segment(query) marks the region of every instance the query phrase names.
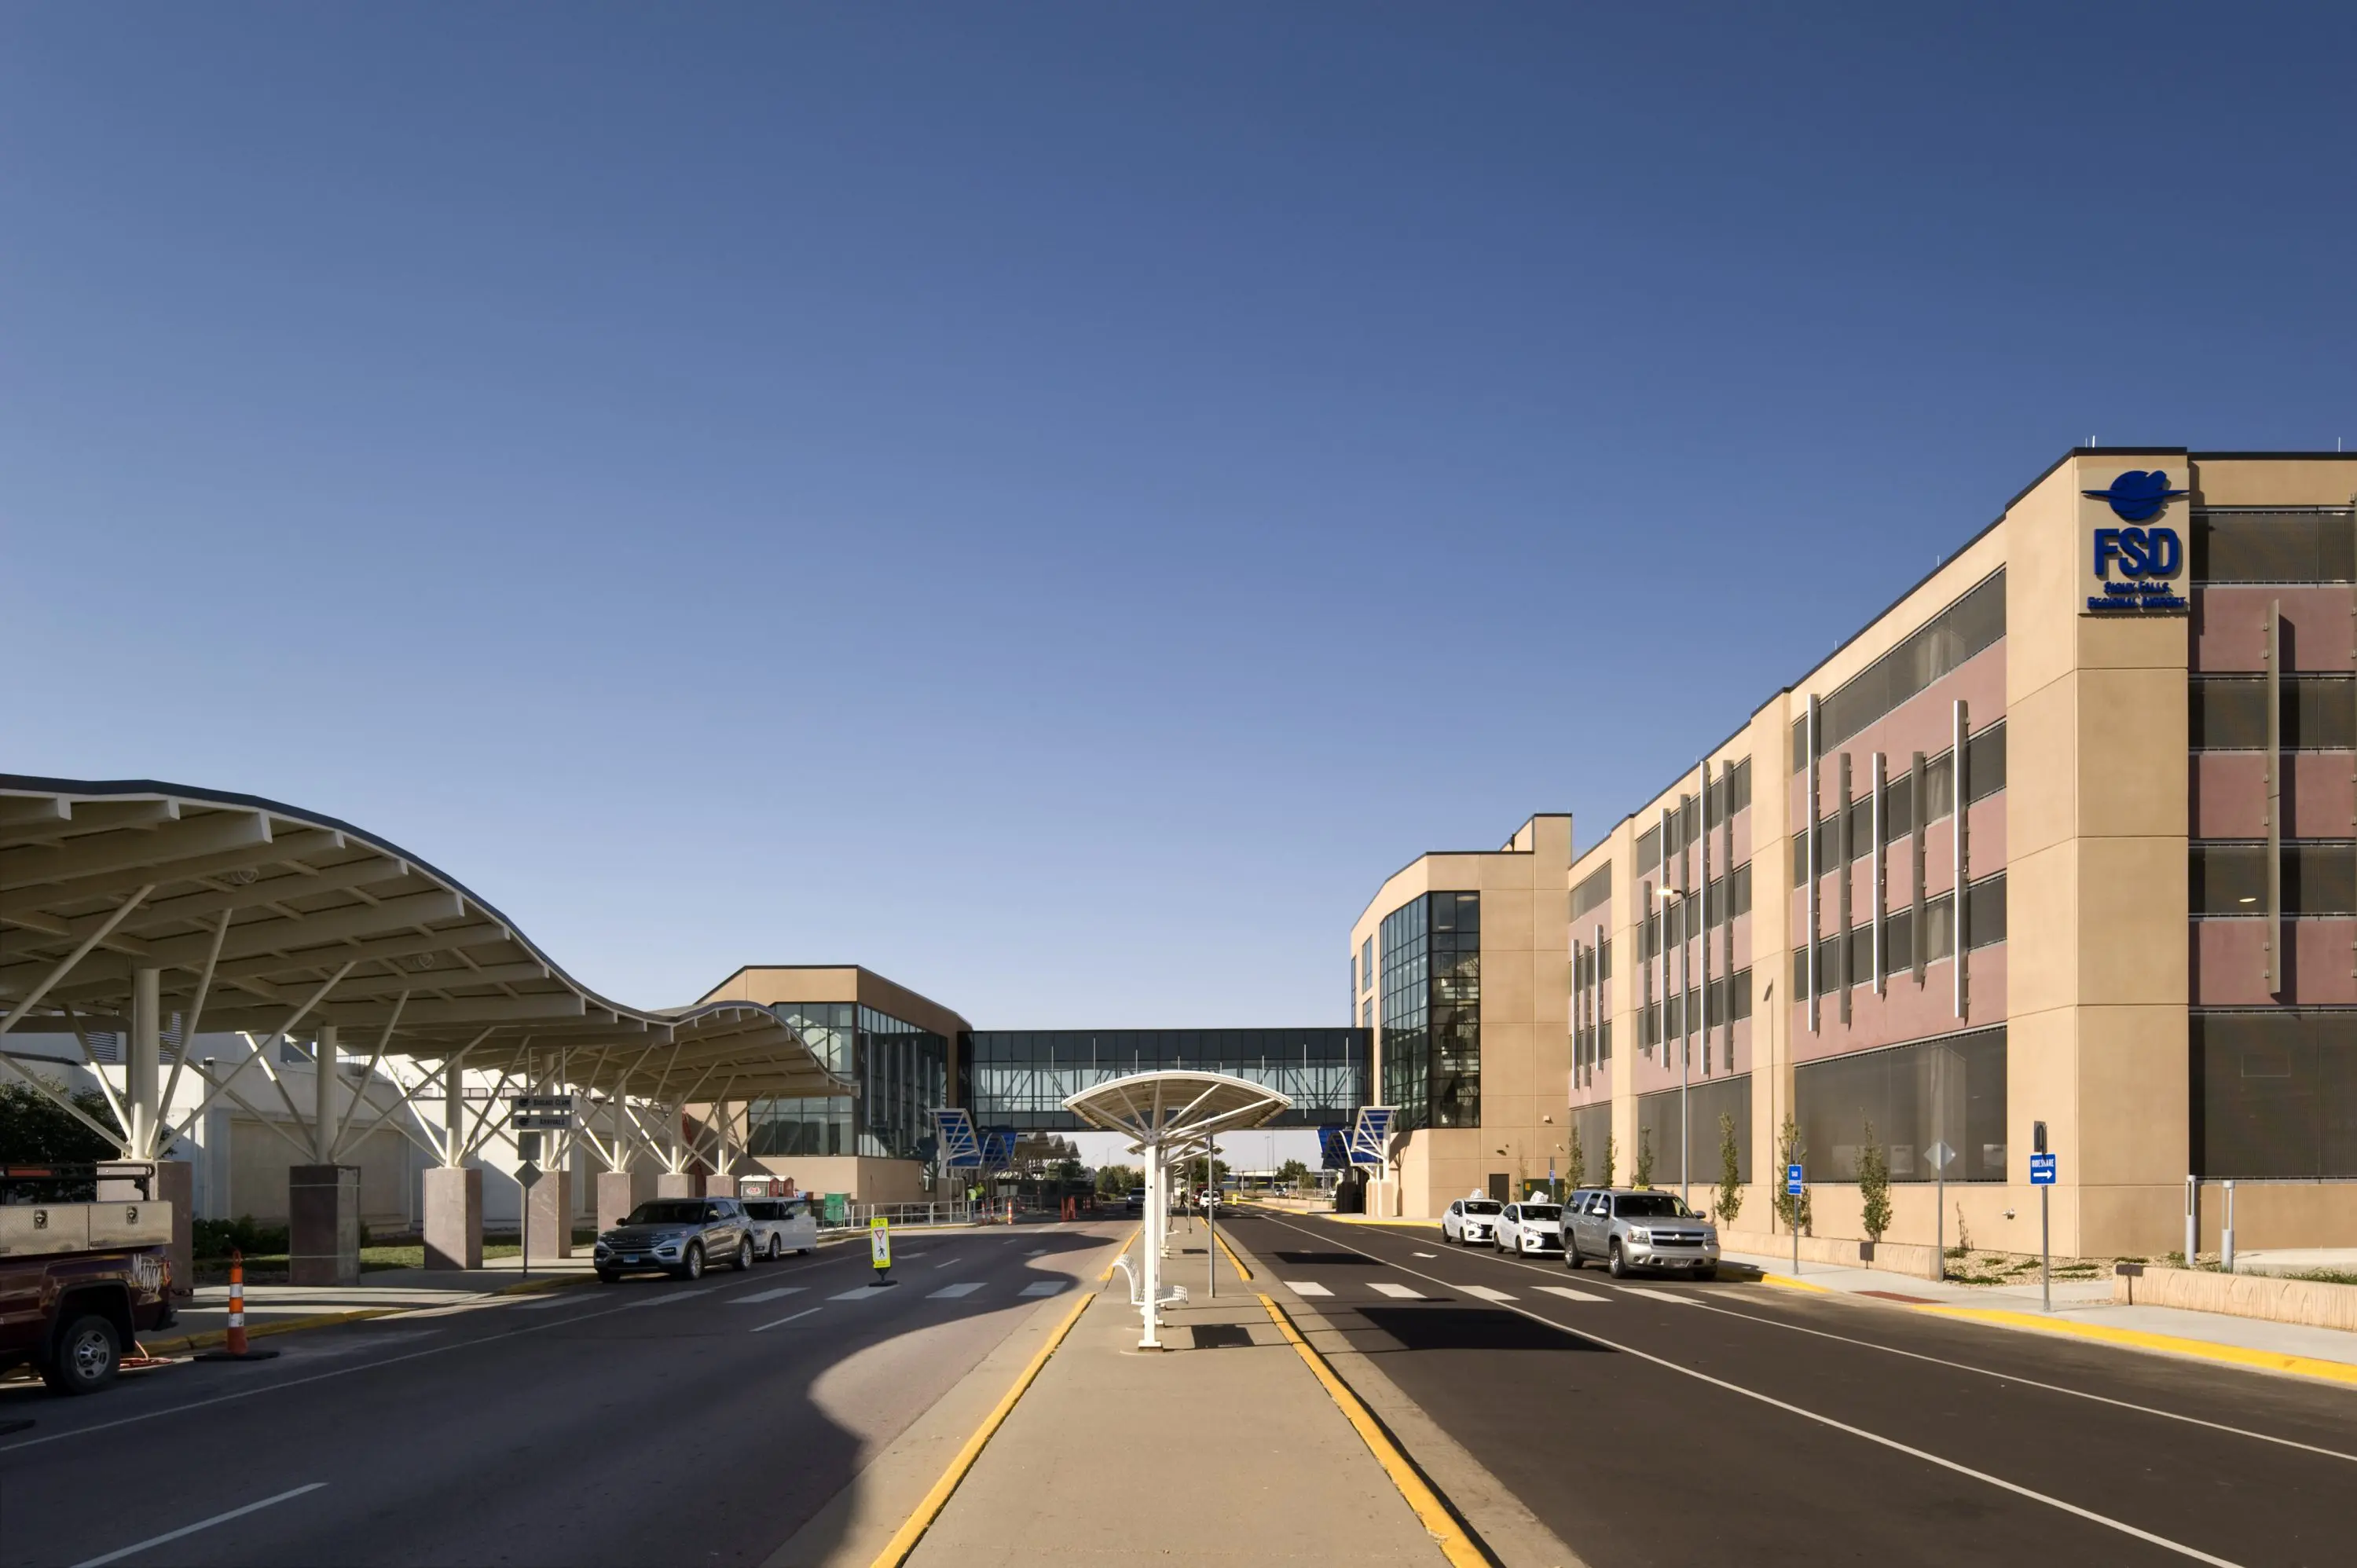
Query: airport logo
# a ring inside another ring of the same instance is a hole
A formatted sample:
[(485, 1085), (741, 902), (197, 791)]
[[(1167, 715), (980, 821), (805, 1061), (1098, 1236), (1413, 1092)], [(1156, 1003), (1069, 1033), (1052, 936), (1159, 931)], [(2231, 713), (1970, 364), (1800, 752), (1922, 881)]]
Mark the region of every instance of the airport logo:
[(2189, 494), (2185, 490), (2169, 489), (2166, 470), (2127, 470), (2115, 477), (2108, 489), (2082, 491), (2083, 496), (2106, 501), (2116, 515), (2128, 523), (2141, 523), (2158, 515), (2170, 499)]

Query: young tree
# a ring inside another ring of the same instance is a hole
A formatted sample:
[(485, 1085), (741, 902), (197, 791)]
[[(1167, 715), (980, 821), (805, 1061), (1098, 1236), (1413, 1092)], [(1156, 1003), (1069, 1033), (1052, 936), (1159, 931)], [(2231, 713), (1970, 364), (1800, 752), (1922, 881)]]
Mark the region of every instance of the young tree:
[(1649, 1129), (1641, 1129), (1641, 1141), (1633, 1172), (1633, 1185), (1639, 1188), (1651, 1188), (1654, 1159)]
[(1785, 1166), (1804, 1162), (1805, 1151), (1794, 1117), (1788, 1112), (1779, 1134), (1774, 1205), (1775, 1213), (1788, 1229), (1804, 1232), (1811, 1231), (1813, 1222), (1812, 1199), (1806, 1189), (1797, 1199), (1785, 1192), (1782, 1177)]
[(1568, 1130), (1566, 1151), (1566, 1179), (1569, 1187), (1577, 1187), (1585, 1186), (1586, 1155), (1580, 1137), (1576, 1118)]
[(1609, 1188), (1615, 1185), (1615, 1172), (1617, 1154), (1615, 1137), (1608, 1132), (1603, 1150), (1600, 1186)]
[(1857, 1176), (1862, 1203), (1862, 1224), (1869, 1240), (1878, 1242), (1889, 1226), (1892, 1218), (1888, 1150), (1878, 1141), (1870, 1120), (1864, 1122), (1864, 1140), (1857, 1156)]
[(1718, 1196), (1713, 1208), (1721, 1225), (1731, 1225), (1738, 1215), (1744, 1199), (1740, 1177), (1739, 1148), (1737, 1138), (1735, 1120), (1730, 1113), (1722, 1112), (1719, 1118), (1721, 1170)]
[(1288, 1159), (1280, 1165), (1275, 1174), (1277, 1183), (1287, 1188), (1297, 1188), (1308, 1181), (1310, 1173), (1305, 1163), (1297, 1159)]
[(1102, 1197), (1121, 1198), (1142, 1182), (1142, 1176), (1135, 1168), (1123, 1165), (1108, 1165), (1096, 1170), (1095, 1189)]

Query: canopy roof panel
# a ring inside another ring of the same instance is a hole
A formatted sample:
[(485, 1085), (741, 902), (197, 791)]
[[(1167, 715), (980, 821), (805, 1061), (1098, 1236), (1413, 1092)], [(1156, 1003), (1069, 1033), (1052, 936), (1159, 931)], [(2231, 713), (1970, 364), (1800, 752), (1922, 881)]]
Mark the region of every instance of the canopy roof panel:
[(759, 1004), (725, 1002), (676, 1009), (639, 1009), (606, 999), (572, 978), (486, 900), (432, 865), (350, 823), (254, 797), (146, 780), (89, 781), (0, 775), (0, 1015), (17, 1026), (124, 1028), (135, 968), (157, 968), (166, 1014), (197, 1015), (200, 1030), (307, 1035), (323, 1023), (338, 1026), (343, 1047), (438, 1060), (465, 1050), (468, 1068), (562, 1069), (563, 1079), (578, 1086), (662, 1100), (851, 1093), (784, 1019)]
[(1199, 1145), (1212, 1135), (1260, 1125), (1292, 1107), (1290, 1098), (1279, 1092), (1234, 1075), (1171, 1069), (1106, 1080), (1063, 1101), (1063, 1107), (1096, 1127), (1127, 1134), (1142, 1148), (1152, 1146), (1168, 1150)]

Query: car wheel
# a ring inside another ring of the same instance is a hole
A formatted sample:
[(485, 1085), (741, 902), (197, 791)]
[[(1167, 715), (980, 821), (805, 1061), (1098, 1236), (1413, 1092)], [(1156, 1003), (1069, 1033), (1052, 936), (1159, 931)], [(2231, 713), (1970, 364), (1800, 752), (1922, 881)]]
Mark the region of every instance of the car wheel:
[(780, 1260), (784, 1254), (782, 1238), (773, 1235), (770, 1240), (767, 1253), (768, 1260), (773, 1262)]
[(610, 1284), (618, 1282), (620, 1276), (619, 1272), (607, 1269), (599, 1269), (596, 1271), (597, 1279), (604, 1283)]
[(1625, 1260), (1622, 1246), (1619, 1239), (1615, 1238), (1610, 1243), (1608, 1266), (1609, 1274), (1614, 1279), (1624, 1279), (1629, 1276), (1630, 1271)]
[(705, 1255), (700, 1243), (691, 1243), (685, 1252), (678, 1271), (680, 1277), (692, 1281), (701, 1279), (705, 1270)]
[(1575, 1240), (1566, 1239), (1565, 1251), (1566, 1268), (1571, 1271), (1579, 1271), (1583, 1265), (1582, 1257)]
[(121, 1342), (114, 1324), (104, 1316), (90, 1313), (73, 1319), (58, 1339), (54, 1355), (41, 1374), (48, 1388), (62, 1394), (78, 1395), (102, 1391), (115, 1380), (120, 1362)]
[(747, 1272), (751, 1268), (755, 1256), (752, 1240), (749, 1236), (741, 1239), (732, 1263), (735, 1272)]

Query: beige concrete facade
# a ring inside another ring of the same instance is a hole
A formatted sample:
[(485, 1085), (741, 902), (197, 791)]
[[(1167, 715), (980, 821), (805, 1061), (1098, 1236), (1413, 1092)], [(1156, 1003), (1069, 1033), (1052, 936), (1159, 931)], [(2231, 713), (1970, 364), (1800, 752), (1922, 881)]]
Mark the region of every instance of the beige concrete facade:
[[(2195, 532), (2297, 525), (2357, 541), (2357, 455), (2223, 455), (2118, 448), (2072, 451), (1899, 602), (1703, 754), (1703, 761), (1568, 859), (1562, 887), (1586, 905), (1573, 915), (1542, 886), (1554, 852), (1423, 856), (1389, 880), (1351, 929), (1354, 956), (1394, 908), (1432, 888), (1483, 889), (1482, 1127), (1411, 1132), (1401, 1142), (1395, 1210), (1426, 1215), (1515, 1161), (1495, 1150), (1566, 1153), (1567, 1122), (1579, 1127), (1587, 1176), (1600, 1179), (1606, 1135), (1623, 1182), (1650, 1126), (1668, 1137), (1680, 1095), (1745, 1107), (1748, 1165), (1739, 1227), (1768, 1229), (1779, 1131), (1788, 1114), (1830, 1132), (1807, 1150), (1815, 1235), (1859, 1237), (1859, 1191), (1844, 1168), (1863, 1135), (1824, 1118), (1829, 1089), (1931, 1119), (1921, 1147), (1892, 1144), (1895, 1243), (1922, 1245), (1967, 1225), (1975, 1245), (2035, 1250), (2040, 1208), (2028, 1174), (2034, 1123), (2044, 1122), (2061, 1176), (2052, 1194), (2054, 1246), (2067, 1254), (2154, 1253), (2182, 1245), (2188, 1176), (2203, 1171), (2201, 1061), (2190, 1020), (2232, 1009), (2314, 1018), (2326, 1045), (2357, 1053), (2357, 913), (2283, 906), (2276, 988), (2267, 988), (2268, 921), (2197, 907), (2191, 870), (2206, 840), (2265, 845), (2267, 819), (2318, 856), (2356, 855), (2351, 737), (2230, 750), (2190, 734), (2194, 681), (2264, 676), (2269, 615), (2283, 625), (2280, 677), (2350, 673), (2357, 554), (2276, 581), (2196, 580)], [(2152, 470), (2178, 492), (2148, 524), (2177, 531), (2186, 559), (2169, 585), (2190, 609), (2093, 612), (2099, 531), (2127, 526), (2104, 494), (2118, 476)], [(2244, 1201), (2276, 1247), (2357, 1240), (2357, 1184), (2244, 1176)], [(1502, 930), (1501, 972), (1531, 978), (1491, 986), (1488, 889), (1529, 877)], [(1694, 1202), (1707, 1205), (1720, 1165), (1717, 1121), (1690, 1137)], [(1938, 792), (1959, 717), (1973, 746), (1962, 816)], [(1973, 1126), (1938, 1211), (1927, 1155)], [(1925, 823), (1893, 835), (1890, 822), (1912, 808), (1916, 755), (1925, 757)], [(1901, 928), (1936, 956), (1896, 965)], [(1701, 988), (1691, 1022), (1666, 1000), (1692, 981)], [(1837, 805), (1846, 768), (1856, 813), (1846, 839)], [(1814, 818), (1820, 841), (1808, 873), (1794, 863)], [(1871, 829), (1877, 771), (1885, 779), (1883, 834)], [(1656, 1185), (1675, 1165), (1653, 1136)]]

